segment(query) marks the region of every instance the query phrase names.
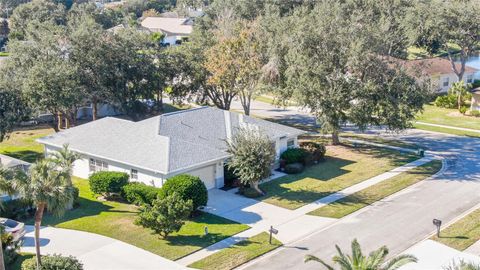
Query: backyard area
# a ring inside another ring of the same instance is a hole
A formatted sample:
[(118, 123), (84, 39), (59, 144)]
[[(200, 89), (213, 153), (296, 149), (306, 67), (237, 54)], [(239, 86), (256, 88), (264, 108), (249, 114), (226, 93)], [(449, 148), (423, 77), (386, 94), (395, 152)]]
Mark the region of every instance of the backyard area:
[(11, 133), (9, 138), (0, 143), (0, 154), (6, 155), (23, 160), (27, 162), (35, 162), (38, 158), (43, 156), (43, 146), (35, 141), (35, 139), (54, 133), (54, 131), (51, 127), (47, 126), (41, 126), (34, 128), (21, 128)]
[(407, 154), (392, 150), (368, 146), (357, 146), (356, 148), (348, 145), (341, 146), (328, 146), (325, 161), (313, 166), (308, 167), (301, 173), (288, 175), (260, 185), (261, 189), (265, 191), (266, 195), (258, 199), (288, 209), (295, 209), (353, 185), (417, 159), (417, 155)]

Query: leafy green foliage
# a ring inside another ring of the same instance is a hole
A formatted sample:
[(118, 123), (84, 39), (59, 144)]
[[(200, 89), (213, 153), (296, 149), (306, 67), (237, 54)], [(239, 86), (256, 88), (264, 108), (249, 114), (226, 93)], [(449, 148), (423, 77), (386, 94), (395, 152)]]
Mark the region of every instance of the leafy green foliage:
[[(60, 270), (58, 269), (67, 270), (83, 270), (83, 264), (79, 260), (72, 256), (63, 256), (54, 254), (52, 255), (46, 255), (42, 256), (42, 264), (40, 270)], [(36, 263), (35, 258), (31, 258), (26, 260), (22, 263), (21, 270), (38, 270)]]
[(289, 148), (283, 152), (280, 157), (280, 158), (286, 162), (286, 164), (299, 163), (304, 163), (305, 161), (305, 157), (307, 156), (307, 152), (302, 148)]
[(480, 117), (480, 111), (478, 110), (472, 110), (471, 112), (470, 110), (470, 115), (476, 117)]
[(0, 207), (0, 216), (7, 218), (16, 219), (14, 220), (24, 219), (29, 215), (28, 210), (32, 208), (34, 206), (33, 205), (32, 201), (25, 199), (19, 199), (21, 198), (2, 202), (2, 207)]
[(326, 152), (326, 148), (323, 144), (311, 141), (306, 141), (308, 142), (302, 142), (300, 143), (300, 147), (306, 151), (306, 156), (304, 160), (304, 164), (306, 165), (310, 165), (314, 163), (318, 163), (318, 162), (323, 160), (325, 156)]
[(270, 176), (271, 168), (275, 158), (275, 150), (273, 145), (267, 135), (260, 131), (248, 128), (240, 128), (231, 140), (227, 141), (228, 147), (227, 151), (232, 155), (232, 157), (226, 166), (233, 169), (235, 174), (239, 176), (240, 180), (243, 184), (248, 184), (259, 193), (264, 194), (258, 187), (258, 182)]
[[(412, 262), (417, 262), (416, 256), (408, 255), (400, 255), (390, 260), (386, 264), (386, 260), (389, 253), (388, 247), (384, 246), (372, 252), (368, 256), (364, 255), (358, 242), (355, 238), (351, 244), (351, 255), (343, 253), (340, 248), (336, 245), (336, 247), (338, 254), (333, 257), (333, 262), (340, 265), (339, 269), (344, 270), (354, 269), (363, 270), (392, 270), (397, 269), (406, 264)], [(323, 265), (326, 269), (333, 270), (334, 268), (326, 263), (322, 260), (312, 255), (307, 255), (304, 262), (315, 261)]]
[(122, 191), (122, 187), (126, 185), (129, 179), (129, 175), (125, 173), (121, 172), (105, 171), (101, 171), (92, 174), (89, 178), (89, 182), (91, 190), (96, 194), (101, 194), (107, 196), (112, 193), (119, 193)]
[(154, 200), (152, 206), (144, 205), (136, 221), (137, 224), (153, 230), (158, 234), (165, 238), (172, 232), (178, 232), (185, 222), (185, 221), (189, 216), (193, 209), (193, 204), (192, 200), (184, 200), (178, 193), (174, 192), (168, 196)]
[(198, 207), (207, 205), (208, 199), (208, 193), (205, 185), (199, 177), (194, 176), (186, 174), (182, 174), (171, 177), (167, 180), (162, 187), (159, 194), (159, 198), (163, 199), (175, 193), (177, 193), (182, 199), (186, 201), (191, 200), (193, 204), (193, 209), (194, 211), (198, 209)]
[(15, 261), (19, 256), (19, 252), (21, 244), (20, 241), (13, 241), (13, 237), (12, 234), (8, 233), (5, 232), (4, 227), (0, 226), (0, 236), (2, 247), (3, 254), (4, 264), (8, 266), (14, 263)]
[(150, 206), (158, 196), (160, 192), (160, 188), (153, 187), (139, 182), (131, 182), (123, 186), (121, 194), (124, 199), (130, 203), (138, 205), (149, 204)]
[(457, 97), (454, 95), (448, 94), (450, 95), (443, 95), (439, 96), (435, 99), (434, 104), (435, 106), (443, 108), (447, 108), (452, 109), (457, 107)]

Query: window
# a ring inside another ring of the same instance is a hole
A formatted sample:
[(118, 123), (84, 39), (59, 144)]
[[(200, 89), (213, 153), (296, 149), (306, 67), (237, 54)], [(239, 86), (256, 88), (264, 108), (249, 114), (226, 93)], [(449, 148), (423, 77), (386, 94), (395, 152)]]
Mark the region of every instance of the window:
[(108, 169), (108, 164), (105, 162), (98, 160), (96, 160), (92, 158), (90, 158), (89, 163), (89, 168), (90, 172), (95, 173), (93, 172), (103, 171), (107, 171)]
[(138, 178), (138, 171), (134, 169), (131, 169), (130, 176), (131, 179), (137, 180)]
[(466, 81), (468, 83), (473, 83), (473, 75), (468, 75)]
[(287, 148), (293, 148), (295, 145), (294, 139), (289, 139), (287, 142)]
[(449, 85), (449, 78), (447, 77), (443, 79), (443, 85), (444, 87), (448, 87)]

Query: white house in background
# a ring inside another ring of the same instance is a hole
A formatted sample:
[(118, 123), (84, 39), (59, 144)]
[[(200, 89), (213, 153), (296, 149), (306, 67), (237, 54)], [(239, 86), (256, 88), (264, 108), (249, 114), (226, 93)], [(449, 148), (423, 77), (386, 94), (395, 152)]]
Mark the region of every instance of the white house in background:
[[(452, 68), (451, 62), (447, 59), (441, 58), (432, 58), (428, 59), (424, 59), (405, 61), (404, 63), (407, 68), (412, 70), (415, 73), (421, 72), (425, 75), (429, 76), (434, 88), (440, 93), (446, 93), (458, 79)], [(462, 80), (466, 83), (473, 83), (475, 78), (474, 75), (478, 70), (469, 66), (465, 66), (465, 72)], [(457, 70), (460, 70), (461, 65), (456, 63)]]
[(188, 110), (165, 114), (137, 122), (108, 117), (63, 131), (56, 134), (38, 139), (39, 143), (44, 144), (46, 154), (59, 149), (65, 144), (69, 144), (70, 149), (82, 155), (82, 159), (75, 161), (73, 175), (86, 179), (91, 173), (104, 170), (125, 172), (129, 174), (131, 181), (137, 181), (160, 187), (167, 178), (179, 174), (186, 173), (200, 177), (208, 189), (224, 187), (224, 164), (230, 156), (226, 151), (226, 140), (234, 135), (240, 127), (247, 126), (258, 129), (266, 133), (275, 145), (277, 159), (285, 149), (298, 145), (298, 135), (303, 134), (301, 130), (232, 112), (209, 107), (203, 107)]
[(192, 32), (193, 28), (193, 20), (190, 18), (179, 18), (157, 17), (146, 17), (141, 23), (142, 26), (152, 32), (157, 32), (164, 33), (165, 37), (162, 43), (166, 45), (171, 45), (180, 44), (183, 38), (188, 38)]
[(475, 111), (480, 111), (480, 87), (478, 87), (476, 88), (471, 90), (472, 95), (471, 106), (470, 110)]

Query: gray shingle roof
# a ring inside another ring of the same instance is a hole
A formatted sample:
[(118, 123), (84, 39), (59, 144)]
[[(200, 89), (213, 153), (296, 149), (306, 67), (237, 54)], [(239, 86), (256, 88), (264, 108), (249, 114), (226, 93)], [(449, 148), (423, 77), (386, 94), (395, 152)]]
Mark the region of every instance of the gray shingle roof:
[(222, 159), (229, 156), (226, 151), (227, 126), (230, 126), (230, 134), (235, 134), (242, 122), (254, 125), (269, 135), (272, 139), (285, 136), (295, 136), (303, 133), (303, 131), (263, 120), (224, 111), (216, 108), (204, 107), (161, 115), (138, 122), (133, 122), (116, 118), (105, 118), (76, 127), (39, 139), (40, 143), (59, 147), (66, 143), (70, 145), (70, 149), (86, 154), (165, 174), (184, 169), (204, 163)]

